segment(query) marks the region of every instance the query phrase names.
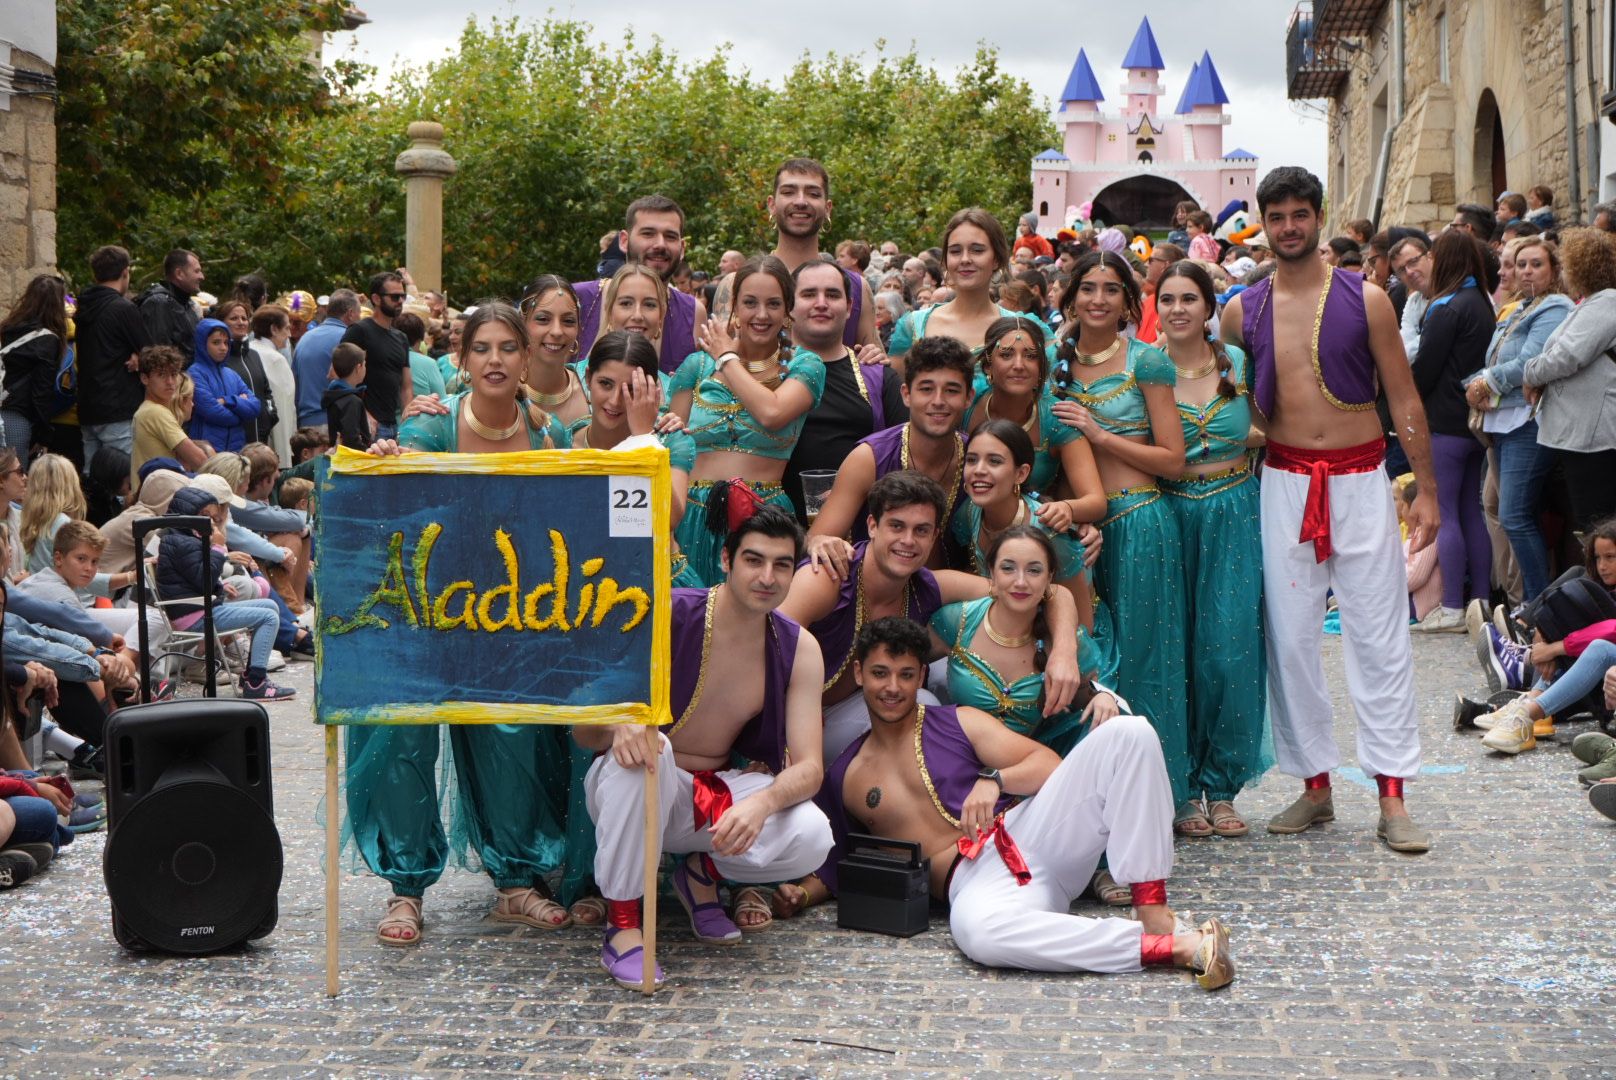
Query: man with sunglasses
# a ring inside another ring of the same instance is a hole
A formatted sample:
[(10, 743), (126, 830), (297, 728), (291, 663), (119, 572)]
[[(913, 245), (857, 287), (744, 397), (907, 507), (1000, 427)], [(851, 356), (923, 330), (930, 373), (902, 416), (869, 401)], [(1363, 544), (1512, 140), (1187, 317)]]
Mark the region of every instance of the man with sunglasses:
[(376, 439), (395, 438), (400, 413), (412, 395), (412, 385), (408, 377), (409, 344), (404, 334), (394, 327), (394, 320), (402, 313), (406, 292), (402, 277), (397, 272), (387, 271), (372, 276), (368, 290), (373, 313), (348, 327), (340, 341), (358, 345), (366, 353), (366, 381), (364, 398), (367, 411), (377, 422)]

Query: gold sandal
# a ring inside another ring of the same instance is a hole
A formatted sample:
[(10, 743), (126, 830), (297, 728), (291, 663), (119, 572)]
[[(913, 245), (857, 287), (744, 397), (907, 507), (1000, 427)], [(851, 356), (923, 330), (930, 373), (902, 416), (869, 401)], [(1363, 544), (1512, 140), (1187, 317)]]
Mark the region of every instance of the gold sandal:
[(1250, 826), (1236, 810), (1232, 801), (1221, 800), (1208, 803), (1208, 815), (1213, 832), (1220, 837), (1238, 837), (1247, 835)]
[[(388, 899), (386, 914), (377, 926), (377, 940), (384, 945), (398, 947), (416, 946), (421, 939), (423, 922), (421, 898), (394, 895)], [(389, 930), (406, 930), (406, 935), (388, 935)]]
[(1091, 889), (1098, 900), (1106, 906), (1119, 907), (1132, 905), (1132, 893), (1130, 888), (1117, 882), (1107, 869), (1101, 869), (1094, 876), (1091, 883)]
[[(497, 902), (490, 916), (494, 921), (524, 924), (540, 930), (560, 930), (572, 925), (572, 915), (551, 897), (534, 887), (497, 888)], [(563, 917), (559, 922), (546, 919), (554, 912), (560, 912)]]
[(589, 927), (601, 926), (605, 922), (607, 910), (604, 898), (597, 895), (588, 895), (580, 898), (573, 903), (570, 909), (570, 914), (574, 925)]
[(1187, 801), (1180, 806), (1173, 821), (1173, 829), (1177, 835), (1188, 838), (1209, 838), (1214, 832), (1213, 825), (1207, 819), (1206, 814), (1200, 801), (1193, 799)]
[[(743, 933), (757, 933), (766, 930), (774, 920), (772, 904), (773, 890), (757, 886), (746, 886), (734, 892), (731, 919)], [(741, 922), (742, 914), (768, 916), (763, 921), (749, 925)]]
[(1230, 953), (1228, 929), (1218, 919), (1212, 918), (1201, 924), (1200, 928), (1203, 938), (1191, 962), (1191, 971), (1194, 981), (1205, 990), (1216, 990), (1231, 983), (1235, 975), (1235, 967)]

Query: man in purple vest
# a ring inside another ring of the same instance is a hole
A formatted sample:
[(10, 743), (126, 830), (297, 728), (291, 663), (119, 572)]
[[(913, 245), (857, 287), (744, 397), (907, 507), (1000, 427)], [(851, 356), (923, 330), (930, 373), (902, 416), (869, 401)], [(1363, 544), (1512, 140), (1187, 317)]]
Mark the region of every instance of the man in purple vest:
[[(801, 474), (813, 470), (836, 471), (862, 438), (908, 420), (899, 373), (884, 364), (877, 348), (872, 364), (856, 358), (843, 339), (849, 313), (848, 276), (829, 258), (821, 256), (798, 267), (793, 274), (796, 295), (792, 308), (792, 342), (816, 354), (825, 364), (825, 389), (818, 404), (809, 412), (788, 463), (783, 486), (797, 508), (800, 521), (807, 522)], [(861, 356), (871, 356), (870, 345), (858, 349)]]
[[(973, 364), (969, 350), (953, 337), (937, 336), (923, 338), (906, 354), (902, 395), (910, 417), (905, 423), (878, 431), (860, 442), (847, 457), (808, 536), (808, 555), (815, 572), (828, 573), (839, 581), (848, 574), (853, 541), (865, 539), (868, 513), (865, 502), (875, 480), (895, 470), (912, 469), (923, 473), (941, 485), (947, 499), (939, 530), (946, 535), (951, 518), (963, 497), (964, 435), (958, 430), (971, 399)], [(935, 544), (927, 565), (939, 570), (950, 564), (944, 543)]]
[(1381, 806), (1377, 834), (1393, 850), (1414, 853), (1428, 851), (1430, 839), (1407, 815), (1403, 784), (1420, 771), (1421, 751), (1414, 699), (1404, 554), (1388, 480), (1382, 469), (1386, 442), (1375, 410), (1377, 377), (1386, 394), (1395, 428), (1416, 476), (1420, 493), (1406, 514), (1413, 552), (1431, 543), (1439, 526), (1428, 429), (1389, 298), (1359, 275), (1335, 270), (1318, 257), (1322, 184), (1304, 169), (1284, 166), (1267, 174), (1257, 193), (1264, 231), (1279, 262), (1275, 274), (1231, 299), (1220, 321), (1226, 343), (1243, 347), (1250, 356), (1252, 400), (1267, 438), (1261, 505), (1269, 691), (1277, 762), (1283, 772), (1304, 779), (1304, 794), (1268, 824), (1270, 833), (1293, 834), (1334, 819), (1329, 772), (1341, 763), (1321, 661), (1321, 623), (1327, 592), (1333, 589), (1340, 609), (1349, 693), (1357, 716), (1357, 756), (1362, 770), (1377, 779)]
[[(942, 605), (987, 597), (991, 585), (984, 576), (959, 571), (926, 569), (927, 559), (944, 526), (947, 497), (935, 480), (913, 470), (898, 470), (877, 479), (867, 495), (869, 540), (853, 547), (848, 574), (839, 580), (805, 565), (798, 569), (781, 612), (809, 629), (821, 647), (826, 673), (823, 697), (825, 760), (833, 760), (851, 742), (870, 728), (870, 717), (852, 674), (853, 646), (861, 627), (883, 617), (903, 617), (925, 625)], [(1050, 644), (1046, 672), (1046, 716), (1065, 711), (1083, 680), (1077, 661), (1077, 611), (1070, 593), (1057, 589), (1049, 602)], [(921, 701), (929, 705), (939, 704), (937, 698), (922, 689)]]
[[(739, 944), (742, 932), (717, 900), (718, 880), (765, 883), (799, 877), (821, 864), (832, 842), (826, 818), (809, 802), (823, 778), (820, 696), (824, 668), (817, 643), (798, 624), (778, 614), (802, 550), (802, 532), (793, 515), (777, 507), (764, 506), (730, 532), (721, 558), (727, 581), (709, 590), (675, 589), (672, 626), (671, 725), (661, 732), (638, 725), (574, 727), (574, 738), (582, 748), (599, 752), (585, 779), (588, 809), (598, 834), (594, 873), (609, 910), (601, 963), (614, 980), (631, 990), (641, 988), (645, 769), (656, 777), (663, 851), (687, 856), (675, 868), (671, 881), (700, 941), (715, 944)], [(748, 930), (768, 923), (768, 900), (739, 889), (735, 904)], [(765, 771), (731, 769), (731, 757), (737, 751)]]
[[(618, 237), (628, 261), (646, 265), (668, 283), (685, 255), (684, 213), (675, 201), (662, 195), (649, 195), (633, 201), (626, 211), (624, 228)], [(694, 296), (668, 286), (670, 309), (665, 316), (659, 353), (660, 369), (672, 373), (690, 353), (697, 351), (694, 335), (695, 328), (705, 322), (707, 316), (703, 304)], [(599, 279), (573, 283), (580, 305), (579, 355), (586, 357), (598, 334), (601, 321), (600, 302), (605, 282)]]
[[(1173, 865), (1172, 797), (1158, 737), (1144, 718), (1119, 714), (1098, 726), (1064, 758), (973, 707), (923, 706), (916, 700), (931, 643), (924, 628), (904, 618), (884, 618), (866, 625), (856, 642), (854, 672), (874, 725), (830, 766), (815, 801), (829, 820), (835, 844), (818, 872), (785, 888), (803, 907), (838, 894), (838, 867), (850, 831), (919, 844), (929, 861), (931, 895), (950, 904), (950, 932), (963, 954), (985, 966), (1044, 971), (1136, 972), (1146, 965), (1188, 968), (1206, 990), (1225, 986), (1235, 977), (1226, 928), (1215, 918), (1181, 932), (1166, 901), (1166, 880)], [(1087, 885), (1103, 853), (1115, 878), (1131, 887), (1137, 917), (1095, 919), (1069, 914), (1070, 904)]]
[[(778, 233), (773, 253), (792, 271), (820, 258), (819, 237), (823, 228), (831, 223), (832, 205), (828, 172), (822, 164), (808, 157), (790, 158), (777, 169), (772, 192), (766, 199), (765, 208)], [(842, 337), (845, 345), (856, 350), (860, 363), (881, 363), (885, 355), (876, 328), (872, 293), (861, 275), (844, 271), (851, 311)], [(726, 274), (717, 286), (713, 316), (727, 320), (731, 312), (733, 274)]]

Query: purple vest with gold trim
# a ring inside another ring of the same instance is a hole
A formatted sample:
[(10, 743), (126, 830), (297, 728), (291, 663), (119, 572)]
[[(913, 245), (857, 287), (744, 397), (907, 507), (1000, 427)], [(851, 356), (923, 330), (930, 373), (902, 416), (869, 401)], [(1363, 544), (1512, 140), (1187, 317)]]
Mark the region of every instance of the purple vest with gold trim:
[[(1321, 390), (1334, 406), (1373, 406), (1377, 394), (1375, 362), (1370, 347), (1361, 275), (1332, 271), (1318, 340), (1318, 369), (1314, 377), (1322, 381)], [(1277, 390), (1277, 381), (1272, 302), (1273, 276), (1268, 277), (1242, 292), (1242, 334), (1252, 365), (1251, 383), (1253, 402), (1264, 417), (1272, 416)]]

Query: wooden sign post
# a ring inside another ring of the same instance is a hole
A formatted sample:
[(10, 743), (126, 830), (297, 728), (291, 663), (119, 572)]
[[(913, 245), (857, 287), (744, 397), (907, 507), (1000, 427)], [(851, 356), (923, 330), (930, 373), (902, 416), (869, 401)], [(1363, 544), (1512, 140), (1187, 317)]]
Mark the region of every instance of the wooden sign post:
[[(339, 727), (350, 725), (447, 724), (665, 724), (670, 721), (671, 491), (667, 451), (650, 447), (633, 451), (543, 450), (503, 454), (416, 453), (378, 458), (342, 449), (321, 469), (316, 525), (316, 722), (325, 726), (327, 993), (339, 993), (340, 819)], [(656, 897), (661, 841), (655, 778), (647, 771), (642, 992), (654, 992)]]

